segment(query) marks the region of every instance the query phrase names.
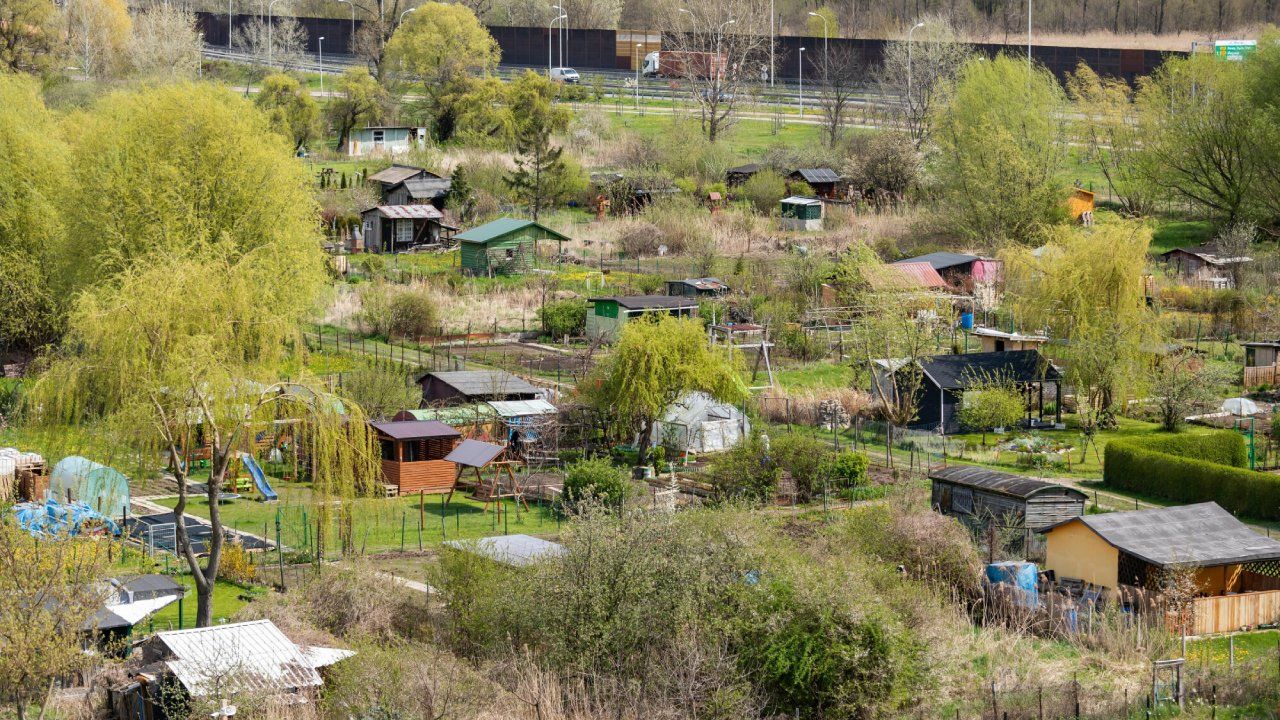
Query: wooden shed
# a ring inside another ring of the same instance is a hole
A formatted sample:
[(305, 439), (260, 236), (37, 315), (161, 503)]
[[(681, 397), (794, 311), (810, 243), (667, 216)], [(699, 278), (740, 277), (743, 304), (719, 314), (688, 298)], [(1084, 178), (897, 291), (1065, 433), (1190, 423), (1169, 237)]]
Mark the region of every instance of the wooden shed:
[(465, 274), (486, 275), (522, 272), (533, 267), (536, 259), (538, 240), (549, 240), (560, 242), (569, 241), (568, 237), (534, 221), (512, 218), (501, 218), (458, 234), (456, 238), (460, 244), (460, 267)]
[(478, 371), (432, 371), (421, 374), (416, 380), (423, 390), (423, 402), (425, 406), (449, 405), (454, 406), (490, 401), (531, 400), (543, 395), (540, 390), (522, 378), (501, 370), (482, 370)]
[(461, 433), (452, 427), (436, 421), (394, 421), (370, 423), (379, 441), (383, 481), (389, 491), (398, 494), (425, 493), (430, 494), (451, 494), (456, 486), (457, 470), (455, 463), (445, 460), (461, 437)]
[(936, 511), (948, 515), (960, 517), (972, 525), (984, 526), (993, 521), (1001, 525), (1038, 531), (1084, 514), (1087, 495), (1080, 490), (1024, 476), (996, 471), (974, 466), (954, 465), (932, 471), (929, 476), (932, 484), (932, 505)]

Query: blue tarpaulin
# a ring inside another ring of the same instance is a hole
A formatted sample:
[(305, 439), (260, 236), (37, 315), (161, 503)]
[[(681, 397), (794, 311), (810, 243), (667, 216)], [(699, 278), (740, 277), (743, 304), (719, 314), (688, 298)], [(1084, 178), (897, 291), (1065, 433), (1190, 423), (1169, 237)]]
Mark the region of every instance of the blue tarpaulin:
[(108, 532), (114, 536), (120, 534), (120, 528), (113, 520), (97, 512), (83, 502), (62, 503), (52, 499), (42, 502), (19, 503), (13, 506), (13, 513), (19, 527), (36, 537), (75, 535), (100, 531)]
[(1038, 607), (1038, 569), (1034, 563), (1011, 561), (988, 564), (986, 568), (986, 579), (993, 584), (1007, 584), (1015, 587), (1015, 598), (1020, 606), (1032, 608)]

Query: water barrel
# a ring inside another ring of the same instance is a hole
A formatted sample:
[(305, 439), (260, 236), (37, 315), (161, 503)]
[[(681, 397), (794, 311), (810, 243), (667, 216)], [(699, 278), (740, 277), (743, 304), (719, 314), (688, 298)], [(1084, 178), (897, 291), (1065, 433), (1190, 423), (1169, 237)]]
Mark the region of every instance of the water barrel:
[(975, 324), (973, 312), (965, 312), (960, 314), (960, 328), (966, 330), (972, 330)]

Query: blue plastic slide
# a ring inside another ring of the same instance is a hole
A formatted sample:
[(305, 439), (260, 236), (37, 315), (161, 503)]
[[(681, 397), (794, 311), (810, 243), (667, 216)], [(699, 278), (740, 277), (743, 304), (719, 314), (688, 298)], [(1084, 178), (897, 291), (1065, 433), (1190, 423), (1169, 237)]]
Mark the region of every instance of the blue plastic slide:
[(278, 495), (271, 487), (267, 481), (265, 475), (260, 467), (252, 457), (252, 456), (246, 453), (241, 453), (241, 459), (254, 482), (264, 501), (274, 501), (278, 500)]

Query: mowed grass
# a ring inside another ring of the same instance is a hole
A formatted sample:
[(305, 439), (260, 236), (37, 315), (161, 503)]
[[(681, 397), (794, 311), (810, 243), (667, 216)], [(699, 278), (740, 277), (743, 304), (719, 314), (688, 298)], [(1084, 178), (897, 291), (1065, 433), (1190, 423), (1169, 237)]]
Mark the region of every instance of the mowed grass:
[(1214, 229), (1212, 223), (1205, 221), (1167, 221), (1159, 224), (1154, 230), (1149, 252), (1153, 255), (1158, 255), (1176, 248), (1193, 246), (1208, 242), (1212, 239)]
[(855, 379), (852, 365), (823, 361), (775, 371), (775, 380), (779, 386), (789, 391), (823, 390), (849, 388)]
[[(779, 145), (809, 145), (822, 142), (820, 125), (782, 122), (776, 130), (773, 121), (749, 118), (737, 120), (721, 140), (741, 159), (761, 156), (771, 147)], [(670, 132), (674, 123), (697, 122), (693, 119), (677, 117), (667, 114), (638, 115), (609, 113), (609, 117), (614, 126), (631, 129), (647, 140), (655, 140)]]
[[(555, 532), (558, 527), (557, 519), (549, 507), (530, 502), (528, 510), (516, 508), (511, 500), (503, 501), (504, 514), (499, 518), (492, 505), (487, 513), (482, 503), (457, 492), (447, 505), (439, 495), (421, 497), (415, 495), (396, 498), (362, 498), (353, 501), (353, 542), (357, 551), (368, 552), (416, 549), (448, 540), (471, 539), (495, 535), (523, 533), (534, 534)], [(229, 529), (266, 537), (274, 542), (277, 517), (280, 522), (281, 542), (290, 549), (310, 552), (315, 546), (316, 503), (310, 487), (302, 483), (287, 483), (272, 479), (271, 484), (280, 496), (279, 502), (267, 503), (256, 500), (256, 491), (220, 506), (220, 517)], [(334, 507), (325, 535), (326, 557), (339, 555), (337, 511)], [(187, 513), (208, 518), (208, 504), (202, 499), (194, 498), (188, 501)], [(169, 508), (174, 506), (176, 498), (158, 501)]]

